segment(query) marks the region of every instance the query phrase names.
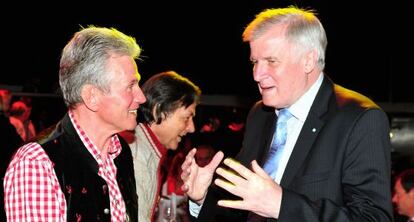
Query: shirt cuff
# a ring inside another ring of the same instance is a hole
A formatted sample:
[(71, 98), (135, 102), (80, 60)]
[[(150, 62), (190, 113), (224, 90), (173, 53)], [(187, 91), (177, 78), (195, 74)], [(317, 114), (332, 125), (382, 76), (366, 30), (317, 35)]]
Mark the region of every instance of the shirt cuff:
[(197, 218), (203, 205), (201, 205), (203, 204), (199, 205), (196, 203), (190, 200), (189, 201), (189, 209), (190, 215)]

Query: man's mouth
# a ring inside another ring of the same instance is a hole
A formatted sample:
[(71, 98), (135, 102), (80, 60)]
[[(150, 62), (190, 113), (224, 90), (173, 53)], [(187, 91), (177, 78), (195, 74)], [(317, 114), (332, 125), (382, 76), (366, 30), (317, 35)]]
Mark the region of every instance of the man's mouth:
[(130, 113), (136, 116), (137, 114), (137, 109), (133, 110), (129, 110), (129, 114)]

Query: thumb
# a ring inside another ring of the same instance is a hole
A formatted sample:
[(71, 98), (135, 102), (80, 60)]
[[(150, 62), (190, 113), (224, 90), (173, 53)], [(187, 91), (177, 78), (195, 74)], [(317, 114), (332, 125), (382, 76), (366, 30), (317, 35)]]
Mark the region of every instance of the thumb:
[(222, 151), (218, 151), (214, 156), (212, 160), (211, 159), (210, 163), (204, 167), (213, 173), (221, 162), (224, 156), (224, 153)]
[(264, 171), (264, 169), (259, 166), (256, 160), (253, 160), (251, 163), (252, 168), (253, 172), (254, 172), (260, 176), (264, 178), (268, 177), (269, 178), (271, 177), (267, 174), (268, 173)]

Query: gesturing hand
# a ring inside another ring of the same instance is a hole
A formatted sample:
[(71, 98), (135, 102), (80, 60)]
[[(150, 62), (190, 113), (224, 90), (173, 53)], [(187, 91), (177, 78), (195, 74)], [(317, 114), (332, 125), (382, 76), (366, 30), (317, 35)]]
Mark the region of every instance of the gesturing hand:
[(198, 166), (196, 162), (194, 157), (197, 150), (194, 148), (187, 154), (186, 158), (181, 167), (182, 169), (181, 178), (184, 183), (181, 189), (188, 195), (190, 199), (194, 201), (198, 204), (202, 204), (206, 195), (208, 188), (212, 181), (213, 175), (216, 168), (217, 168), (224, 156), (224, 155), (221, 151), (217, 152), (209, 164), (204, 167)]
[(281, 203), (282, 193), (282, 188), (258, 165), (256, 161), (252, 161), (252, 171), (242, 165), (234, 160), (228, 158), (223, 161), (233, 172), (220, 168), (215, 171), (225, 179), (216, 179), (214, 184), (241, 198), (243, 200), (222, 200), (218, 201), (218, 205), (225, 207), (246, 210), (265, 217), (274, 218), (278, 218)]

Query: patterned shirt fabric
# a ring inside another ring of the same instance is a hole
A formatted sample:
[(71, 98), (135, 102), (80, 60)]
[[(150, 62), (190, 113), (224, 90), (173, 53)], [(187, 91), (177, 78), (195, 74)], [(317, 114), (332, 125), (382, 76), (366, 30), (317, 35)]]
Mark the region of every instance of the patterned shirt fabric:
[[(5, 206), (8, 222), (20, 221), (29, 222), (45, 221), (62, 222), (66, 221), (66, 204), (65, 197), (60, 187), (59, 182), (54, 171), (54, 165), (40, 145), (37, 143), (28, 143), (19, 149), (13, 158), (8, 168), (4, 180)], [(112, 136), (108, 149), (108, 154), (107, 158), (103, 158), (97, 148), (78, 124), (74, 118), (73, 113), (69, 110), (69, 116), (75, 129), (85, 146), (95, 159), (99, 166), (98, 174), (108, 183), (110, 201), (111, 219), (113, 222), (126, 221), (126, 211), (125, 204), (118, 186), (116, 179), (116, 175), (117, 169), (113, 161), (120, 153), (122, 148), (116, 135)]]
[(53, 164), (39, 144), (35, 143), (29, 143), (18, 150), (13, 158), (5, 175), (4, 181), (5, 203), (5, 208), (7, 217), (7, 221), (11, 222), (28, 221), (26, 222), (45, 221), (57, 221), (61, 222), (66, 221), (66, 204), (64, 195), (61, 190), (53, 168)]

